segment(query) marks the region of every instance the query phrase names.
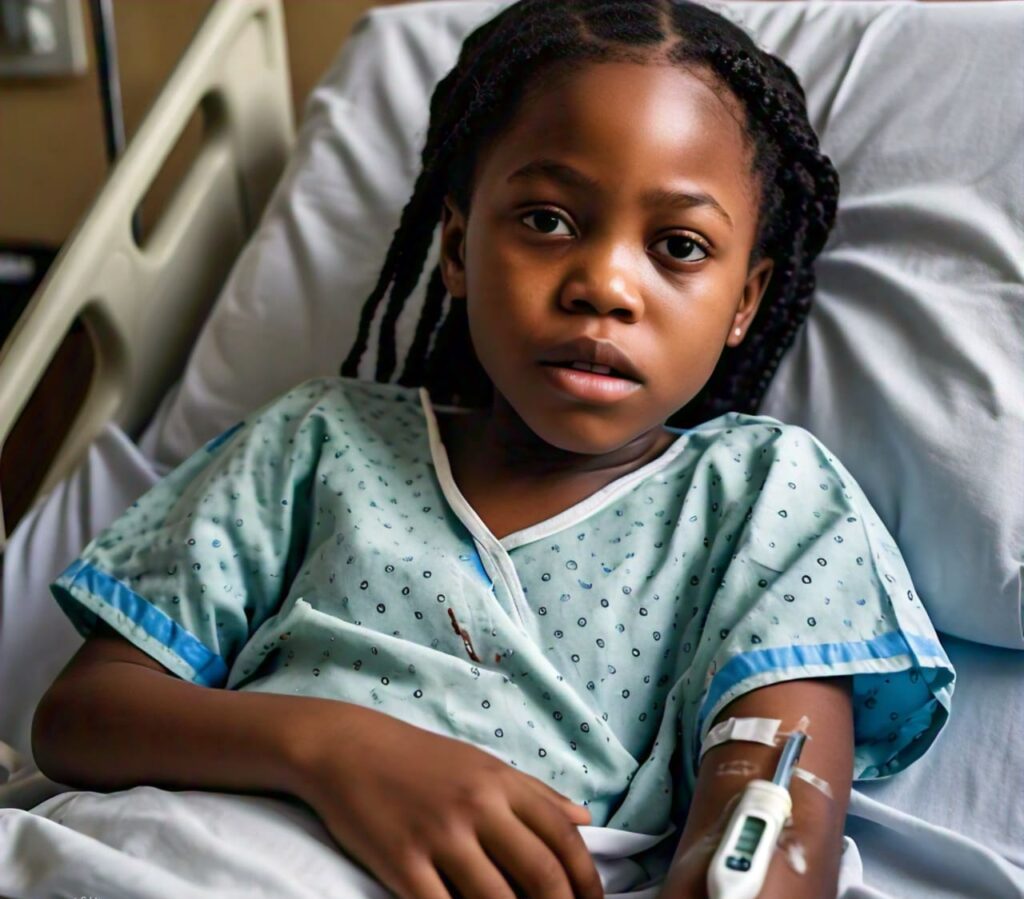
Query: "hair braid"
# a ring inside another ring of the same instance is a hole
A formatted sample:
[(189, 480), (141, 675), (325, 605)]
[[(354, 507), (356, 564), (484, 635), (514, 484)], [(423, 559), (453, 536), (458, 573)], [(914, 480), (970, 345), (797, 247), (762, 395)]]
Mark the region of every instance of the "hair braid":
[[(375, 289), (364, 304), (355, 342), (340, 370), (343, 375), (356, 377), (360, 360), (366, 349), (371, 322), (385, 294), (389, 297), (381, 325), (375, 378), (384, 382), (392, 376), (396, 363), (395, 327), (405, 301), (418, 284), (436, 227), (445, 193), (454, 187), (448, 178), (453, 157), (467, 152), (468, 147), (485, 127), (480, 121), (488, 117), (500, 95), (500, 88), (514, 88), (516, 79), (506, 76), (512, 64), (525, 65), (531, 58), (566, 50), (566, 31), (539, 29), (546, 15), (531, 12), (531, 8), (545, 9), (544, 0), (524, 0), (500, 13), (489, 25), (513, 13), (530, 20), (543, 37), (532, 38), (529, 31), (515, 34), (511, 41), (498, 30), (477, 29), (464, 43), (459, 64), (439, 82), (432, 96), (427, 137), (421, 156), (421, 168), (412, 196), (404, 208)], [(425, 359), (410, 357), (400, 382), (409, 384), (409, 375), (425, 368)], [(415, 342), (417, 351), (426, 354), (426, 341), (422, 336)], [(416, 331), (433, 329), (421, 319)], [(477, 73), (478, 68), (487, 73), (482, 81)]]
[(446, 290), (439, 265), (434, 270), (426, 292), (423, 309), (407, 359), (406, 366), (401, 378), (410, 380), (414, 383), (421, 383), (425, 373), (425, 362), (429, 348), (429, 341), (440, 320), (446, 294)]

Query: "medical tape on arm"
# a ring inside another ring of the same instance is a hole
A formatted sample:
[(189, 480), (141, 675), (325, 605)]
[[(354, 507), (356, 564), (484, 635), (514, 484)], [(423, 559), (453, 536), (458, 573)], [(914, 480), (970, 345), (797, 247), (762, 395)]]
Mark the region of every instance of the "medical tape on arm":
[[(789, 736), (789, 732), (780, 732), (781, 720), (762, 718), (730, 718), (711, 727), (700, 749), (699, 762), (710, 749), (723, 743), (734, 741), (751, 742), (776, 747), (780, 738), (784, 739)], [(793, 767), (793, 775), (816, 788), (830, 799), (834, 797), (828, 782), (809, 771), (799, 767)], [(806, 732), (810, 720), (805, 716), (800, 719), (795, 730)]]
[(833, 793), (828, 782), (816, 775), (800, 767), (794, 767), (792, 772), (793, 776), (802, 780), (821, 791), (828, 799), (833, 799)]
[(725, 742), (735, 741), (752, 742), (770, 746), (777, 746), (776, 739), (781, 722), (779, 719), (755, 718), (729, 718), (710, 729), (702, 745), (699, 757), (699, 762), (709, 750)]

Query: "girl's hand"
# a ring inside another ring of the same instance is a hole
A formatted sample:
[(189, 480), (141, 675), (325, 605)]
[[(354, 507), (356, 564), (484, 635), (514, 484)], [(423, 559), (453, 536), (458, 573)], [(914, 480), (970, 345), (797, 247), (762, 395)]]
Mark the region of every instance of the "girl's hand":
[(590, 813), (534, 777), (521, 772), (468, 743), (435, 734), (370, 709), (344, 703), (344, 713), (333, 719), (322, 714), (298, 737), (306, 747), (294, 792), (314, 809), (344, 851), (402, 899), (513, 899), (521, 894), (534, 899), (602, 899), (602, 883), (577, 826), (590, 823)]

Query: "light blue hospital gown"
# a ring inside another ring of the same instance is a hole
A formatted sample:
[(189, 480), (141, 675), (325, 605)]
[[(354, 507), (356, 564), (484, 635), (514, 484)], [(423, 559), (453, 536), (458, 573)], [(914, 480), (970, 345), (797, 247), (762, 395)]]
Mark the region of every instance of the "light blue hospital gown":
[(593, 824), (659, 835), (682, 821), (692, 795), (701, 740), (727, 702), (758, 686), (799, 678), (853, 674), (856, 740), (855, 777), (873, 778), (898, 772), (927, 750), (948, 716), (954, 675), (892, 539), (847, 470), (807, 431), (769, 417), (729, 413), (680, 434), (660, 457), (546, 521), (496, 540), (453, 482), (428, 391), (338, 377), (303, 383), (195, 453), (96, 538), (52, 586), (57, 599), (82, 633), (89, 633), (98, 616), (177, 675), (201, 685), (340, 699), (373, 708), (429, 730), (474, 743), (590, 808)]

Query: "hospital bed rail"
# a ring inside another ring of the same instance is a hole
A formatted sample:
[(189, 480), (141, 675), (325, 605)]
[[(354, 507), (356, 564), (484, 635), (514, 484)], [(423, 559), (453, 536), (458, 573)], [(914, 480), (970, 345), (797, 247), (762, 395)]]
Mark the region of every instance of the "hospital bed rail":
[[(44, 476), (33, 501), (37, 501), (68, 475), (108, 420), (135, 436), (150, 418), (165, 392), (180, 374), (206, 314), (256, 224), (292, 148), (295, 131), (281, 0), (217, 0), (83, 219), (67, 241), (0, 352), (0, 451), (76, 318), (82, 320), (96, 357), (85, 399)], [(202, 118), (202, 137), (197, 153), (157, 223), (140, 245), (133, 236), (132, 217), (197, 110)], [(7, 538), (0, 496), (0, 552)]]

